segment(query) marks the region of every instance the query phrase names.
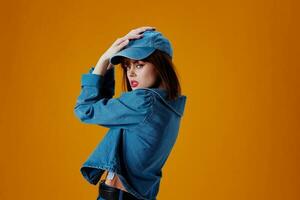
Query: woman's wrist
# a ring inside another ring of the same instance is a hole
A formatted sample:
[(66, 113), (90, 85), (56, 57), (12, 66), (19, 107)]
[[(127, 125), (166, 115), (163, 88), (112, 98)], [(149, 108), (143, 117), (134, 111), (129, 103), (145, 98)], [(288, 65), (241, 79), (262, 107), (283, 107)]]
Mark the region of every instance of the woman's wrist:
[(92, 73), (95, 74), (104, 76), (107, 70), (107, 68), (109, 64), (109, 59), (104, 58), (106, 57), (101, 57), (98, 61)]

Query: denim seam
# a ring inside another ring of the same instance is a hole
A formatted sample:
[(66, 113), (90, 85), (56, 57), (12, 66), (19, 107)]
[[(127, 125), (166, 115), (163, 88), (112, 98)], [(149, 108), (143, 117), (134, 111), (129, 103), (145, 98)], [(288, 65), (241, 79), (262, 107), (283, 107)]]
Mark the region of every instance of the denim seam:
[(147, 110), (147, 113), (143, 120), (138, 124), (135, 126), (131, 128), (128, 129), (134, 129), (138, 128), (144, 124), (144, 123), (148, 121), (148, 120), (152, 115), (154, 110), (153, 107), (155, 100), (154, 96), (153, 95), (152, 93), (151, 95), (150, 106)]
[(155, 106), (153, 106), (155, 102), (155, 99), (153, 95), (151, 95), (151, 105), (148, 112), (147, 113), (147, 114), (141, 123), (143, 123), (147, 121), (149, 117), (150, 118), (152, 115), (154, 110), (153, 107)]

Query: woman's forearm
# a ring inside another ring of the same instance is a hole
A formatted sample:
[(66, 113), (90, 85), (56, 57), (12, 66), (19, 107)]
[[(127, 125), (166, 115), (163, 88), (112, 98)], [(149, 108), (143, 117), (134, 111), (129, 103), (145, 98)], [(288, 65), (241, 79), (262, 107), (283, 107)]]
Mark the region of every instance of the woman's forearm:
[(109, 64), (109, 60), (102, 57), (98, 60), (98, 61), (92, 73), (95, 74), (104, 76), (107, 70), (107, 68)]

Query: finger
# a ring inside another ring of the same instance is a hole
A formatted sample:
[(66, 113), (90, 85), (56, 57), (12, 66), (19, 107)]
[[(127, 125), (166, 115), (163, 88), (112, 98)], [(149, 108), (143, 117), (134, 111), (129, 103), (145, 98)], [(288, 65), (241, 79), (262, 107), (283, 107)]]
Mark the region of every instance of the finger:
[(130, 39), (131, 38), (139, 38), (142, 36), (138, 36), (136, 35), (142, 34), (147, 30), (154, 30), (157, 28), (149, 26), (143, 26), (145, 27), (140, 27), (132, 30), (126, 35), (124, 36)]
[(137, 39), (143, 37), (143, 33), (141, 33), (137, 34), (128, 36), (127, 40), (128, 39)]
[(117, 49), (117, 51), (119, 51), (129, 43), (129, 39), (127, 39), (125, 40), (116, 47)]
[(141, 32), (151, 29), (157, 29), (155, 27), (147, 26), (143, 27), (141, 27), (137, 29), (139, 31), (137, 32)]
[(124, 40), (129, 39), (137, 39), (143, 37), (143, 32), (147, 30), (154, 30), (157, 28), (150, 26), (146, 26), (138, 28), (132, 30), (122, 38), (120, 38), (120, 40), (115, 43), (118, 45), (124, 41)]
[(124, 37), (125, 41), (127, 39), (131, 40), (129, 39), (138, 39), (142, 37), (143, 37), (143, 33), (139, 34), (128, 34), (125, 36)]
[(155, 27), (151, 27), (145, 26), (147, 27), (140, 27), (135, 29), (130, 32), (130, 33), (137, 34), (144, 32), (147, 30), (152, 30), (150, 29), (155, 30)]
[(125, 37), (121, 37), (123, 38), (118, 38), (115, 42), (116, 45), (118, 45), (125, 41), (127, 38)]
[(139, 30), (143, 30), (156, 28), (152, 26), (144, 26), (142, 27), (136, 28)]

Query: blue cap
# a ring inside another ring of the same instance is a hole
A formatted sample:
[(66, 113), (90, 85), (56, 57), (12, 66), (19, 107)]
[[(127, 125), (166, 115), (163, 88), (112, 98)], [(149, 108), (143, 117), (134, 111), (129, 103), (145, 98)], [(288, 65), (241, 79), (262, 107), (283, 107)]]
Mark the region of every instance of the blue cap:
[(154, 30), (147, 30), (143, 32), (143, 37), (138, 39), (133, 39), (129, 41), (129, 42), (122, 50), (118, 52), (110, 58), (110, 63), (114, 65), (116, 65), (120, 63), (122, 57), (125, 57), (136, 60), (141, 60), (149, 56), (157, 49), (162, 51), (168, 54), (171, 58), (172, 60), (173, 54), (173, 50), (170, 41), (159, 32)]

